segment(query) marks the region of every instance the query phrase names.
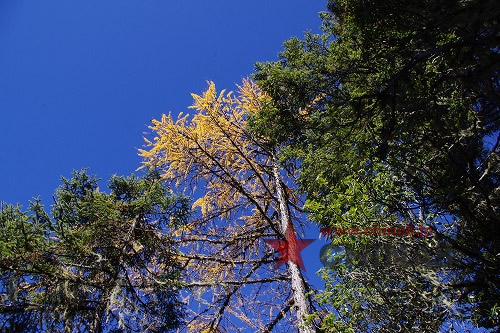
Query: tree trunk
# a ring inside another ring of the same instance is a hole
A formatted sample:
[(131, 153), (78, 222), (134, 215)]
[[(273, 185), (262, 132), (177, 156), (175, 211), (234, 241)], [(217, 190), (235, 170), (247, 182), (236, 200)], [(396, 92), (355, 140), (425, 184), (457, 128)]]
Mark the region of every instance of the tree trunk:
[(102, 322), (106, 314), (108, 303), (112, 294), (114, 289), (119, 281), (119, 277), (121, 266), (123, 259), (124, 252), (132, 237), (138, 221), (139, 216), (136, 216), (132, 221), (131, 225), (123, 241), (123, 244), (120, 250), (120, 253), (113, 266), (114, 270), (113, 275), (110, 282), (108, 287), (103, 291), (103, 296), (101, 297), (101, 301), (97, 308), (95, 313), (91, 331), (93, 333), (102, 333), (104, 328)]
[[(309, 314), (305, 296), (305, 288), (302, 277), (302, 274), (297, 264), (289, 260), (287, 263), (288, 269), (291, 275), (292, 287), (294, 301), (294, 305), (297, 315), (297, 320), (299, 328), (299, 332), (304, 333), (313, 333), (314, 329), (310, 326), (305, 324), (304, 317)], [(281, 180), (279, 164), (274, 160), (273, 168), (273, 172), (275, 180), (280, 213), (280, 226), (282, 234), (286, 235), (288, 227), (293, 222), (291, 222), (287, 198), (283, 184)]]

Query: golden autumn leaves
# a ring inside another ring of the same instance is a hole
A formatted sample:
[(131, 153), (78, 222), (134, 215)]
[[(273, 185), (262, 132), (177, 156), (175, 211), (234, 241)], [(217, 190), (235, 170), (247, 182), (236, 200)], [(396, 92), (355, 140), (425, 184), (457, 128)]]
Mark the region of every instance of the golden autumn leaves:
[(200, 207), (202, 214), (206, 216), (217, 211), (224, 212), (224, 217), (228, 217), (234, 207), (243, 200), (244, 192), (252, 193), (261, 192), (260, 198), (265, 198), (268, 179), (257, 180), (258, 174), (262, 176), (267, 172), (266, 167), (270, 166), (270, 159), (247, 133), (246, 122), (249, 116), (257, 112), (267, 97), (253, 82), (244, 79), (236, 97), (232, 92), (226, 93), (224, 89), (217, 95), (214, 82), (210, 82), (207, 90), (202, 95), (192, 94), (195, 103), (190, 107), (197, 111), (192, 117), (182, 114), (175, 120), (170, 115), (163, 115), (161, 120), (153, 120), (153, 124), (150, 128), (157, 134), (153, 142), (145, 138), (150, 150), (140, 150), (140, 154), (144, 159), (144, 167), (161, 167), (163, 179), (174, 182), (178, 186), (187, 181), (192, 184), (202, 181), (207, 193), (194, 202), (194, 207)]

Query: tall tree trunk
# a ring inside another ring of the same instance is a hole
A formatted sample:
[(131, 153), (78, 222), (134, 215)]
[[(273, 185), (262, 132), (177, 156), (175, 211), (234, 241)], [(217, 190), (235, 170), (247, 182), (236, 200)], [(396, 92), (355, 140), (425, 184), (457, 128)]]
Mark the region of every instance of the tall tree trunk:
[[(314, 329), (310, 325), (306, 325), (304, 318), (309, 312), (305, 296), (305, 288), (302, 277), (302, 274), (297, 264), (289, 260), (287, 263), (288, 269), (291, 275), (292, 287), (294, 302), (294, 306), (296, 310), (298, 326), (299, 326), (299, 332), (304, 333), (313, 333)], [(291, 222), (287, 198), (280, 174), (280, 168), (278, 162), (274, 160), (273, 169), (279, 204), (280, 216), (280, 226), (282, 234), (286, 236), (288, 227), (291, 226)]]

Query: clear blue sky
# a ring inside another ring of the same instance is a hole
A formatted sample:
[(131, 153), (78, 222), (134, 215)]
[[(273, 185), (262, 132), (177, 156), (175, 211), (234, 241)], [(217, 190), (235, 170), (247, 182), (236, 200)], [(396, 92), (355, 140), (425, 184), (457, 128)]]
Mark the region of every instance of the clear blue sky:
[(234, 85), (250, 74), (256, 61), (275, 60), (284, 40), (294, 36), (302, 36), (305, 30), (319, 31), (320, 21), (316, 12), (324, 9), (326, 1), (296, 0), (216, 1), (118, 0), (0, 0), (0, 140), (2, 147), (0, 158), (0, 200), (26, 205), (33, 196), (40, 195), (46, 204), (51, 204), (51, 195), (60, 182), (61, 174), (69, 178), (72, 170), (86, 167), (106, 180), (112, 173), (129, 174), (141, 164), (136, 149), (143, 144), (142, 136), (151, 119), (160, 117), (162, 113), (185, 111), (191, 103), (190, 92), (200, 93), (206, 86), (206, 80), (214, 80), (219, 88), (234, 89)]

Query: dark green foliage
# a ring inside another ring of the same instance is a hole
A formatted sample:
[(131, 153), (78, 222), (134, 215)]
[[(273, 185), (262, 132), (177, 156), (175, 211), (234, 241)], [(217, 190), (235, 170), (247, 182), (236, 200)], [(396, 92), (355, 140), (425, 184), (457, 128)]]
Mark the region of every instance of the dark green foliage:
[(182, 317), (182, 305), (178, 300), (177, 284), (180, 271), (169, 232), (187, 218), (189, 210), (187, 198), (173, 196), (153, 174), (142, 178), (131, 176), (127, 178), (114, 176), (109, 183), (110, 193), (99, 192), (98, 179), (82, 171), (74, 173), (73, 179), (62, 179), (63, 184), (56, 192), (51, 213), (47, 213), (39, 200), (32, 202), (27, 213), (12, 205), (2, 205), (0, 212), (0, 321), (1, 331), (12, 332), (145, 332), (163, 332), (179, 327)]
[[(284, 159), (298, 159), (302, 168), (300, 183), (307, 194), (310, 216), (322, 226), (354, 226), (429, 225), (438, 235), (422, 246), (422, 241), (413, 237), (393, 239), (362, 237), (343, 237), (335, 241), (354, 247), (352, 251), (362, 253), (381, 251), (391, 245), (402, 254), (423, 252), (430, 262), (404, 266), (399, 262), (386, 263), (382, 270), (373, 262), (344, 261), (324, 274), (337, 281), (329, 287), (324, 300), (334, 305), (335, 313), (326, 326), (338, 330), (437, 330), (425, 323), (463, 318), (485, 327), (499, 327), (500, 271), (500, 248), (499, 137), (500, 125), (499, 98), (500, 42), (498, 24), (500, 9), (496, 1), (391, 1), (341, 0), (329, 2), (329, 11), (322, 14), (324, 35), (306, 35), (305, 40), (293, 39), (287, 42), (278, 62), (258, 64), (255, 80), (276, 101), (251, 121), (257, 134), (277, 139), (285, 151)], [(400, 292), (387, 293), (395, 284)], [(408, 312), (421, 314), (408, 319)]]

